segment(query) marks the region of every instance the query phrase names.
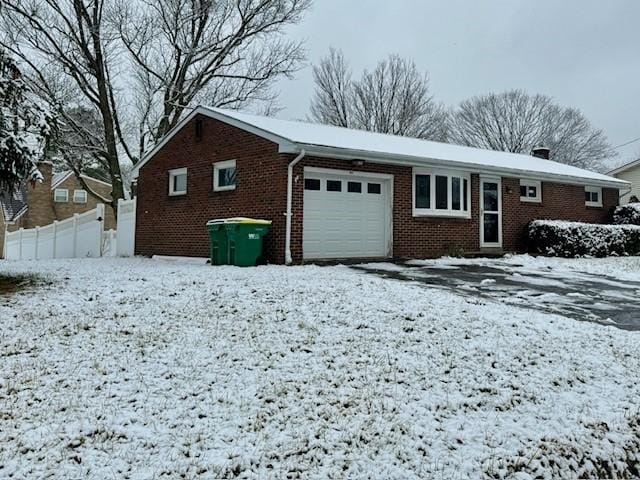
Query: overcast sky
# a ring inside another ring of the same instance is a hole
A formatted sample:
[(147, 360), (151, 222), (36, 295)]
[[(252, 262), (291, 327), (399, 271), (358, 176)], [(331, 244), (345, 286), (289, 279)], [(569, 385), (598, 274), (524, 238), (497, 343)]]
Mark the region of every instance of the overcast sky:
[[(640, 0), (315, 0), (314, 6), (302, 23), (289, 31), (292, 36), (306, 40), (309, 64), (316, 63), (332, 46), (342, 49), (357, 75), (364, 68), (373, 68), (378, 60), (393, 52), (414, 60), (419, 68), (429, 72), (431, 89), (437, 99), (452, 107), (468, 96), (517, 88), (553, 96), (559, 104), (580, 108), (595, 126), (604, 129), (612, 145), (618, 145), (640, 136)], [(278, 116), (282, 118), (301, 118), (307, 114), (313, 91), (311, 67), (307, 66), (291, 81), (282, 81), (280, 102), (285, 108)], [(619, 150), (620, 156), (612, 163), (619, 164), (640, 155), (640, 141)]]

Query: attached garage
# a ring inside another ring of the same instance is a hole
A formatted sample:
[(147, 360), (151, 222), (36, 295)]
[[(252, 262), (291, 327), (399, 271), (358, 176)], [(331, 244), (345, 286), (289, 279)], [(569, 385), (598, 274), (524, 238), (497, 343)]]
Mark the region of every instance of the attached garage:
[(303, 224), (303, 256), (305, 260), (320, 259), (363, 258), (382, 258), (391, 256), (392, 248), (392, 176), (362, 172), (349, 172), (306, 167), (304, 171)]

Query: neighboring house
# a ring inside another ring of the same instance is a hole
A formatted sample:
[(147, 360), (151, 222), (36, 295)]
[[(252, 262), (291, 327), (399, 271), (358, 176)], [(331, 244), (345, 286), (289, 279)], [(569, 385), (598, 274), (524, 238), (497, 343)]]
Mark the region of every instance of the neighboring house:
[[(561, 219), (605, 223), (618, 200), (620, 189), (628, 188), (628, 183), (611, 177), (532, 156), (493, 151), (321, 125), (282, 120), (199, 106), (168, 134), (133, 170), (137, 180), (136, 253), (154, 255), (208, 256), (208, 240), (205, 224), (211, 218), (242, 216), (273, 220), (270, 232), (265, 239), (265, 259), (274, 262), (351, 258), (430, 257), (445, 254), (514, 251), (523, 249), (523, 229), (532, 219)], [(548, 151), (541, 148), (537, 155), (548, 155)]]
[(634, 161), (619, 167), (609, 172), (608, 175), (610, 175), (620, 179), (631, 183), (631, 189), (627, 191), (621, 192), (620, 202), (624, 204), (629, 203), (633, 196), (640, 200), (640, 159)]
[[(48, 162), (39, 162), (38, 167), (43, 177), (42, 182), (31, 183), (26, 182), (18, 186), (13, 193), (6, 192), (0, 192), (0, 252), (4, 245), (4, 239), (5, 231), (14, 231), (20, 228), (31, 228), (48, 225), (55, 220), (63, 220), (71, 217), (76, 213), (82, 213), (95, 208), (98, 203), (102, 203), (83, 189), (82, 185), (71, 171), (52, 174), (52, 164)], [(111, 192), (111, 185), (95, 178), (83, 176), (89, 187), (109, 200)], [(106, 204), (105, 229), (116, 228), (115, 217), (109, 204)]]

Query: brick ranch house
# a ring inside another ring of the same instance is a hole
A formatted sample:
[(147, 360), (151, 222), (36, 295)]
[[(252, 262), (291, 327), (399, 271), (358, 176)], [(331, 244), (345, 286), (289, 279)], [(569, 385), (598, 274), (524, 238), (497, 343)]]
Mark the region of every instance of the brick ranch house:
[(628, 189), (628, 183), (611, 177), (528, 155), (506, 153), (321, 125), (282, 120), (199, 106), (169, 133), (134, 169), (137, 185), (136, 254), (149, 255), (208, 256), (208, 237), (204, 226), (209, 219), (242, 216), (273, 220), (271, 231), (265, 239), (265, 260), (276, 263), (297, 263), (310, 260), (358, 258), (431, 257), (451, 253), (466, 253), (516, 251), (523, 249), (523, 229), (530, 220), (546, 218), (606, 223), (613, 207), (618, 204), (619, 189)]
[[(49, 162), (39, 162), (38, 168), (42, 175), (42, 182), (37, 182), (33, 184), (26, 182), (18, 186), (13, 193), (5, 192), (0, 192), (0, 259), (3, 254), (4, 236), (6, 231), (12, 232), (22, 228), (26, 229), (47, 225), (56, 220), (60, 221), (72, 217), (75, 213), (79, 214), (94, 209), (99, 202), (96, 198), (86, 192), (71, 170), (53, 174), (53, 165)], [(84, 179), (92, 190), (107, 199), (111, 197), (111, 185), (98, 179), (83, 175)], [(113, 210), (109, 204), (105, 204), (105, 229), (116, 229), (116, 224)]]

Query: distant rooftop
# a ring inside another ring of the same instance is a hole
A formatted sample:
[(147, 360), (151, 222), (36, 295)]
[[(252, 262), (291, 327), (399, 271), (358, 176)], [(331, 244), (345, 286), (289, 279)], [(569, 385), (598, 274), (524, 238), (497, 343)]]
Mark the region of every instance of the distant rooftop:
[(18, 218), (27, 208), (27, 198), (26, 183), (22, 183), (12, 192), (7, 191), (9, 190), (0, 191), (0, 208), (4, 217), (5, 222), (11, 222)]

